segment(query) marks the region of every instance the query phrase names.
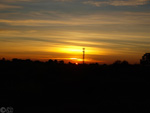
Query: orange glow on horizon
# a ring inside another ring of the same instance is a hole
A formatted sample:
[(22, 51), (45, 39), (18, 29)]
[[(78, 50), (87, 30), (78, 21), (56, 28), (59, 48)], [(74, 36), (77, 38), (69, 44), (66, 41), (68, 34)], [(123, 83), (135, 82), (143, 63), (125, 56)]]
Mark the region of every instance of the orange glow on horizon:
[(72, 60), (77, 60), (79, 58), (68, 58)]
[[(83, 59), (81, 58), (42, 58), (40, 59), (46, 61), (50, 59), (53, 60), (58, 60), (58, 61), (62, 60), (66, 62), (67, 64), (69, 62), (74, 63), (78, 63), (78, 64), (83, 62)], [(88, 63), (97, 62), (92, 59), (85, 58), (85, 60), (84, 58), (85, 63)], [(81, 55), (81, 57), (82, 57), (82, 56)], [(98, 60), (98, 62), (99, 62), (99, 61)]]
[[(56, 47), (50, 47), (44, 51), (51, 52), (56, 52), (57, 50), (57, 53), (65, 53), (73, 55), (82, 55), (83, 51), (82, 48), (84, 48), (81, 46), (70, 46), (60, 45)], [(93, 55), (91, 54), (98, 55), (106, 55), (106, 52), (103, 50), (101, 49), (100, 51), (100, 48), (88, 47), (84, 47), (85, 49), (86, 49), (85, 54)]]

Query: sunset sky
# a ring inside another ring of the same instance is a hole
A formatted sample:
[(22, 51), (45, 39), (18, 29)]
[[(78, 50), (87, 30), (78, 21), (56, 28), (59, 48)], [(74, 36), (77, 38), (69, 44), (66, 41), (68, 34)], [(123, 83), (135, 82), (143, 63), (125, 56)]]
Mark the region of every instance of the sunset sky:
[(138, 63), (144, 53), (150, 52), (150, 0), (0, 0), (0, 58), (4, 57), (7, 59), (17, 58), (47, 61), (49, 59), (53, 59), (62, 60), (81, 63), (82, 59), (82, 48), (85, 48), (86, 57), (86, 63), (92, 62), (105, 63), (110, 64), (117, 60), (126, 60), (130, 63)]

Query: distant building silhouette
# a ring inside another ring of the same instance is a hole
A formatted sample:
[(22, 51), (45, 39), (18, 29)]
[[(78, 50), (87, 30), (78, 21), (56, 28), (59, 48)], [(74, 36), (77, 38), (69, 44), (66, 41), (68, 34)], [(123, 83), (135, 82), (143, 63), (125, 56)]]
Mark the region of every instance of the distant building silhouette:
[(141, 64), (148, 65), (146, 64), (150, 65), (150, 53), (145, 53), (142, 57), (142, 59), (140, 61)]

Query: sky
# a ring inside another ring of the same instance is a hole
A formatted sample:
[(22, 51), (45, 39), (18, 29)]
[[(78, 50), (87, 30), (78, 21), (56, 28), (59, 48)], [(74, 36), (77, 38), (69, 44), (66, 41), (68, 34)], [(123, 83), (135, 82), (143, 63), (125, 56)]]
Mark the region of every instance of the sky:
[(0, 0), (0, 58), (12, 59), (13, 58), (28, 59), (46, 61), (50, 59), (63, 60), (66, 62), (76, 62), (80, 63), (82, 60), (82, 48), (85, 48), (85, 59), (86, 63), (93, 63), (110, 64), (117, 60), (125, 60), (132, 64), (139, 63), (140, 60), (144, 53), (150, 53), (150, 0)]

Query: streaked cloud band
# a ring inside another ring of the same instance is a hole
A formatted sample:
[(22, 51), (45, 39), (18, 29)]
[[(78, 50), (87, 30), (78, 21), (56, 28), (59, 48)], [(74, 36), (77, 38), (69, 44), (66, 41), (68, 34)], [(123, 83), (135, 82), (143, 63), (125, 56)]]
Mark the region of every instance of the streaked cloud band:
[(111, 0), (101, 1), (93, 0), (90, 0), (82, 2), (85, 4), (90, 4), (98, 7), (101, 6), (105, 5), (120, 6), (135, 6), (148, 4), (149, 0)]

